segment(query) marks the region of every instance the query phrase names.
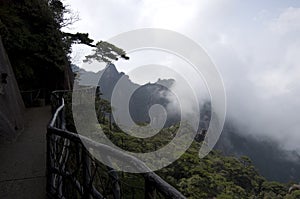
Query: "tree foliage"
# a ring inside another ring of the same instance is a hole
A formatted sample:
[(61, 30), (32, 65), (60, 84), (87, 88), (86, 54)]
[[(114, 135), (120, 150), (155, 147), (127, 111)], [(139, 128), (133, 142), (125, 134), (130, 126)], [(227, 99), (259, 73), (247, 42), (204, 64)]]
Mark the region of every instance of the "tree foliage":
[[(156, 172), (161, 177), (177, 189), (188, 198), (195, 199), (206, 199), (210, 198), (231, 199), (292, 199), (299, 198), (299, 191), (295, 191), (288, 195), (288, 189), (290, 185), (272, 181), (269, 181), (259, 174), (253, 165), (251, 159), (245, 156), (237, 157), (223, 156), (221, 152), (215, 150), (211, 151), (209, 155), (202, 159), (199, 158), (198, 151), (202, 143), (195, 141), (185, 153), (180, 158), (170, 165)], [(99, 98), (96, 102), (98, 116), (98, 120), (104, 132), (114, 144), (128, 151), (139, 153), (145, 153), (159, 149), (169, 143), (174, 137), (179, 126), (177, 125), (162, 129), (158, 134), (150, 138), (143, 139), (132, 137), (122, 131), (114, 123), (111, 128), (109, 117), (104, 117), (105, 113), (111, 113), (111, 109), (108, 102)], [(128, 184), (136, 184), (136, 179), (133, 183), (126, 173), (121, 175)], [(97, 141), (97, 134), (95, 134), (92, 139)], [(131, 179), (134, 175), (137, 180), (139, 175), (132, 174)], [(143, 178), (138, 181), (142, 184)], [(87, 117), (83, 115), (81, 117)]]
[(55, 82), (51, 81), (51, 83), (60, 84), (64, 77), (63, 72), (68, 63), (68, 59), (66, 54), (65, 45), (62, 41), (62, 35), (59, 29), (60, 26), (54, 18), (54, 14), (45, 1), (35, 0), (21, 0), (15, 1), (9, 0), (7, 1), (1, 1), (0, 6), (1, 29), (0, 30), (3, 41), (21, 89), (28, 89), (41, 86), (46, 87), (48, 86), (46, 82), (50, 80), (47, 76), (56, 74), (57, 78), (60, 82)]
[(110, 63), (113, 61), (117, 61), (120, 57), (125, 59), (129, 59), (129, 57), (127, 57), (125, 52), (123, 49), (119, 48), (112, 44), (105, 41), (100, 41), (99, 43), (98, 41), (95, 47), (97, 48), (93, 49), (94, 53), (91, 55), (86, 56), (85, 62), (90, 62), (93, 60), (95, 60), (101, 62)]
[(69, 10), (69, 6), (64, 5), (61, 1), (62, 0), (47, 0), (49, 8), (51, 9), (54, 15), (54, 19), (57, 24), (59, 24), (60, 27), (65, 27), (71, 25), (80, 19), (78, 13), (74, 13), (70, 8)]
[(72, 80), (72, 73), (70, 68), (69, 55), (71, 51), (71, 45), (75, 43), (83, 43), (91, 46), (93, 40), (89, 39), (88, 34), (80, 33), (73, 34), (61, 32), (61, 28), (72, 23), (78, 19), (72, 15), (70, 10), (59, 0), (49, 0), (45, 1), (37, 0), (0, 0), (0, 32), (2, 39), (16, 76), (19, 86), (23, 90), (27, 90), (37, 88), (46, 88), (50, 90), (65, 88), (65, 82)]
[(95, 55), (86, 56), (88, 61), (94, 59), (98, 61), (110, 62), (118, 59), (118, 57), (128, 59), (123, 50), (107, 42), (101, 41), (94, 45), (92, 40), (87, 33), (70, 33), (62, 32), (61, 28), (69, 25), (75, 22), (79, 19), (78, 15), (72, 13), (68, 6), (64, 5), (61, 0), (48, 0), (44, 1), (38, 0), (0, 0), (0, 33), (5, 47), (16, 75), (17, 80), (21, 89), (26, 90), (36, 88), (47, 88), (51, 90), (63, 88), (66, 81), (70, 80), (70, 65), (69, 56), (72, 44), (84, 44), (94, 48)]

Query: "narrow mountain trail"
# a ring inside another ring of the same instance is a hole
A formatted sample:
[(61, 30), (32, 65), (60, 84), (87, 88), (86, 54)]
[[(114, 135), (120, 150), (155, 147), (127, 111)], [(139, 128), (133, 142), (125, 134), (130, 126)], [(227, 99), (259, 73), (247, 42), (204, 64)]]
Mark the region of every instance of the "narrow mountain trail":
[(2, 199), (10, 198), (19, 199), (46, 198), (46, 128), (51, 116), (50, 107), (40, 107), (36, 108), (31, 108), (26, 110), (25, 117), (26, 122), (24, 131), (19, 136), (13, 143), (1, 144), (0, 147), (0, 198)]

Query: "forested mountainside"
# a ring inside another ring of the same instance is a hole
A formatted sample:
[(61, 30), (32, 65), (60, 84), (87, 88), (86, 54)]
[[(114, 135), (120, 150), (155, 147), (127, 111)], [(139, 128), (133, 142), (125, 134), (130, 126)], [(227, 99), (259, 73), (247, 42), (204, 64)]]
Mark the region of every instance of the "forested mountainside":
[[(82, 69), (78, 71), (80, 82), (80, 84), (87, 85), (92, 85), (92, 82), (97, 81), (98, 78), (101, 77), (98, 83), (100, 87), (103, 99), (110, 101), (112, 96), (113, 91), (118, 81), (122, 78), (122, 88), (129, 90), (136, 90), (131, 97), (129, 103), (129, 109), (133, 120), (137, 123), (141, 123), (150, 122), (148, 111), (153, 104), (161, 104), (166, 110), (170, 100), (165, 97), (172, 94), (169, 89), (175, 81), (172, 79), (163, 80), (159, 80), (154, 83), (150, 83), (143, 85), (139, 85), (131, 81), (127, 75), (117, 70), (114, 64), (108, 64), (106, 68), (98, 72), (99, 73), (88, 72)], [(165, 127), (171, 126), (180, 121), (180, 114), (176, 114), (180, 112), (179, 107), (173, 107), (172, 114), (168, 113), (166, 122)], [(76, 66), (75, 69), (76, 72)]]
[[(203, 143), (203, 139), (193, 142), (189, 149), (177, 160), (173, 163), (166, 167), (155, 172), (188, 198), (195, 199), (208, 199), (212, 198), (229, 199), (235, 198), (240, 199), (246, 199), (250, 198), (255, 199), (295, 199), (300, 197), (300, 190), (289, 193), (289, 188), (297, 182), (282, 183), (268, 180), (258, 173), (250, 158), (243, 156), (226, 156), (217, 150), (211, 151), (209, 155), (204, 158), (200, 159), (198, 155), (199, 149)], [(102, 117), (112, 111), (108, 101), (97, 97), (95, 103), (98, 110), (98, 120), (101, 128), (106, 135), (117, 146), (128, 151), (142, 153), (153, 151), (168, 144), (174, 137), (180, 124), (176, 124), (163, 129), (156, 135), (147, 139), (135, 138), (121, 131), (116, 124), (111, 123), (110, 117)], [(122, 176), (123, 182), (131, 186), (140, 187), (144, 185), (138, 174), (132, 174), (119, 172), (118, 176)], [(68, 123), (67, 128), (71, 130), (75, 130), (71, 115), (71, 95), (68, 94), (64, 96), (67, 107)], [(100, 135), (92, 133), (93, 140), (102, 139)], [(128, 196), (132, 194), (129, 189)], [(86, 117), (84, 114), (80, 117)]]
[[(220, 151), (223, 155), (231, 155), (236, 157), (249, 156), (259, 173), (268, 179), (283, 182), (295, 181), (297, 182), (300, 177), (300, 165), (299, 161), (300, 157), (291, 151), (284, 151), (277, 146), (279, 145), (271, 141), (268, 142), (256, 139), (250, 136), (246, 136), (241, 129), (235, 127), (235, 122), (228, 119), (225, 124), (221, 137), (215, 148)], [(119, 72), (113, 64), (109, 64), (106, 68), (98, 72), (99, 73), (88, 72), (73, 65), (73, 70), (78, 73), (82, 83), (88, 85), (96, 78), (100, 77), (99, 84), (103, 98), (110, 101), (113, 90), (120, 78), (126, 78), (126, 81), (123, 81), (123, 88), (133, 89), (138, 88), (135, 93), (131, 96), (129, 107), (132, 118), (136, 123), (148, 123), (150, 120), (148, 113), (149, 108), (154, 104), (160, 104), (166, 108), (166, 111), (170, 100), (164, 96), (170, 95), (170, 90), (160, 85), (166, 85), (171, 86), (176, 81), (171, 79), (165, 80), (160, 80), (154, 83), (150, 83), (143, 85), (139, 85), (132, 82), (126, 74)], [(201, 107), (201, 111), (199, 129), (207, 129), (209, 124), (211, 109), (210, 102), (205, 102)], [(169, 127), (179, 122), (180, 120), (180, 116), (179, 109), (175, 110), (172, 110), (172, 114), (169, 114), (164, 127)]]
[(295, 181), (298, 182), (300, 178), (300, 158), (297, 152), (292, 151), (288, 151), (281, 148), (279, 144), (271, 140), (262, 140), (253, 136), (243, 134), (242, 130), (238, 128), (235, 128), (233, 122), (227, 121), (224, 128), (220, 138), (215, 148), (221, 151), (226, 155), (233, 155), (238, 157), (244, 155), (250, 157), (253, 163), (260, 173), (268, 179), (283, 182)]
[[(0, 0), (0, 33), (16, 76), (17, 81), (21, 90), (27, 90), (39, 88), (44, 88), (50, 90), (66, 88), (71, 88), (73, 75), (70, 69), (70, 61), (68, 55), (71, 50), (72, 43), (82, 43), (94, 47), (98, 46), (91, 44), (93, 40), (89, 39), (87, 34), (78, 33), (72, 34), (63, 32), (61, 28), (72, 22), (72, 19), (65, 18), (65, 14), (70, 11), (66, 8), (60, 0)], [(291, 199), (300, 198), (300, 191), (294, 191), (288, 195), (288, 188), (295, 182), (291, 182), (287, 184), (269, 181), (259, 174), (249, 158), (243, 156), (237, 157), (223, 156), (219, 151), (213, 151), (205, 158), (199, 160), (198, 153), (201, 142), (194, 142), (189, 150), (178, 160), (169, 166), (156, 172), (161, 176), (161, 177), (174, 186), (189, 198), (282, 198)], [(117, 126), (109, 124), (106, 120), (109, 120), (100, 114), (98, 119), (102, 122), (103, 128), (105, 132), (112, 140), (116, 144), (129, 150), (140, 152), (147, 150), (153, 150), (157, 147), (162, 146), (173, 138), (177, 124), (171, 125), (163, 129), (161, 133), (151, 139), (155, 140), (154, 145), (144, 145), (147, 143), (139, 139), (133, 140), (129, 139)], [(111, 108), (106, 100), (102, 99), (96, 99), (96, 107), (105, 106), (105, 108), (100, 110), (110, 112)], [(71, 104), (70, 96), (66, 98), (70, 110), (66, 113), (68, 117), (68, 126), (70, 130), (75, 131), (76, 130), (72, 124), (70, 104)], [(102, 59), (98, 55), (92, 56), (88, 59)], [(157, 87), (149, 87), (151, 92), (156, 89), (162, 89)], [(124, 52), (119, 49), (117, 55), (122, 55)], [(141, 96), (136, 98), (143, 101), (144, 96)], [(104, 49), (107, 49), (108, 44), (104, 42)], [(139, 182), (131, 182), (129, 178), (128, 183), (134, 184)]]

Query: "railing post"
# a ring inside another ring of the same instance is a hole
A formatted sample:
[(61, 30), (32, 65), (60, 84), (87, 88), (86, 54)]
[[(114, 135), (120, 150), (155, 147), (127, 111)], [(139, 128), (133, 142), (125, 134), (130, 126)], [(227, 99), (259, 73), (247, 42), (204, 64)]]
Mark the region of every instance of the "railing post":
[[(129, 156), (115, 150), (103, 144), (94, 141), (86, 137), (67, 131), (65, 127), (65, 123), (64, 100), (61, 96), (53, 95), (57, 105), (53, 106), (56, 110), (50, 123), (47, 130), (47, 194), (53, 198), (62, 198), (69, 197), (67, 194), (72, 192), (65, 191), (70, 187), (66, 186), (65, 189), (61, 183), (70, 177), (73, 184), (78, 192), (74, 193), (76, 196), (80, 195), (83, 199), (98, 198), (102, 199), (104, 198), (97, 188), (98, 185), (97, 180), (93, 181), (95, 173), (92, 174), (92, 168), (94, 168), (94, 162), (97, 169), (98, 163), (93, 160), (90, 156), (88, 149), (86, 149), (80, 140), (84, 139), (86, 141), (91, 144), (91, 147), (101, 151), (110, 153), (112, 152), (116, 153), (116, 158), (121, 157), (131, 162), (135, 165), (141, 168), (147, 167), (140, 161), (134, 157)], [(173, 187), (167, 183), (153, 172), (143, 174), (145, 181), (145, 192), (144, 194), (146, 199), (156, 199), (161, 194), (166, 198), (180, 198), (184, 199), (185, 197)], [(71, 142), (75, 144), (77, 151), (78, 149), (76, 156), (78, 164), (77, 165), (79, 173), (75, 173), (76, 176), (71, 176), (73, 175), (72, 171), (68, 171), (68, 167), (66, 167), (70, 150), (68, 147), (72, 147)], [(112, 180), (113, 194), (114, 199), (118, 199), (122, 197), (120, 182), (118, 174), (115, 170), (108, 168), (109, 172), (109, 176)], [(132, 190), (132, 198), (135, 198), (135, 188), (131, 186)], [(112, 126), (112, 119), (110, 114), (109, 122)], [(107, 119), (105, 113), (103, 115), (103, 119)], [(102, 158), (106, 158), (110, 159), (107, 155)], [(58, 147), (62, 144), (62, 150)], [(124, 141), (122, 138), (122, 145), (124, 145)], [(76, 147), (80, 145), (82, 147)]]
[(117, 172), (113, 169), (109, 167), (108, 166), (109, 174), (109, 175), (112, 181), (112, 187), (113, 191), (112, 189), (114, 199), (120, 199), (121, 197), (121, 189), (119, 183), (119, 178)]
[(52, 167), (51, 150), (51, 138), (49, 132), (47, 131), (49, 131), (47, 128), (46, 141), (47, 145), (46, 152), (46, 179), (47, 177), (46, 182), (46, 191), (47, 195), (52, 193), (52, 173), (51, 169)]
[(156, 190), (154, 182), (151, 181), (151, 179), (147, 178), (145, 180), (145, 199), (156, 199)]
[(109, 113), (109, 129), (111, 132), (112, 128), (112, 113)]
[(88, 199), (92, 198), (90, 197), (91, 184), (91, 161), (87, 150), (83, 145), (82, 147), (82, 158), (83, 176), (83, 189), (84, 193), (83, 198)]
[[(116, 199), (120, 199), (121, 197), (121, 189), (120, 187), (118, 174), (116, 170), (112, 168), (107, 166), (109, 177), (111, 179), (112, 183), (112, 188), (113, 198)], [(107, 162), (111, 162), (109, 157), (108, 157), (104, 155), (104, 156), (101, 157)]]

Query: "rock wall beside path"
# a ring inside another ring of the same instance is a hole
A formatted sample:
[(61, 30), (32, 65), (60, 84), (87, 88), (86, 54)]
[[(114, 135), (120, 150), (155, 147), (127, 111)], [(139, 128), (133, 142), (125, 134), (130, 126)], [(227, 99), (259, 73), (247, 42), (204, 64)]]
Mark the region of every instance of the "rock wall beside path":
[[(20, 92), (14, 73), (2, 42), (1, 37), (0, 38), (0, 143), (10, 141), (8, 142), (15, 140), (17, 136), (24, 128), (24, 114), (25, 108)], [(2, 81), (2, 74), (7, 74), (6, 83)]]

